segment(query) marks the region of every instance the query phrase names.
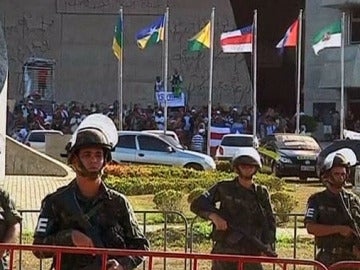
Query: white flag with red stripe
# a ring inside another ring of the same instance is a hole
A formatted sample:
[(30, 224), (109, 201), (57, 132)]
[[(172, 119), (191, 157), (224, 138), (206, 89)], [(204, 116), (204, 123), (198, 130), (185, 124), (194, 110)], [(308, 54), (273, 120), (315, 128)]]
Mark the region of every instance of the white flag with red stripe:
[(253, 37), (252, 30), (252, 25), (233, 31), (221, 33), (220, 43), (224, 53), (233, 53), (248, 52), (252, 52), (252, 41)]
[(224, 135), (229, 134), (230, 132), (230, 128), (228, 127), (215, 127), (211, 126), (210, 131), (210, 147), (217, 147), (220, 143)]

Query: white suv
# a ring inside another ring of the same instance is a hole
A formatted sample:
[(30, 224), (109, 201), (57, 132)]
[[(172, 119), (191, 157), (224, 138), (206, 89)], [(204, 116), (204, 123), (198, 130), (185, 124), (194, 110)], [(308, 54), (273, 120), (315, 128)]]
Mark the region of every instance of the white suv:
[(224, 135), (221, 141), (219, 146), (217, 147), (215, 157), (218, 160), (231, 160), (236, 151), (240, 149), (240, 148), (249, 147), (253, 147), (257, 148), (259, 143), (257, 137), (254, 139), (253, 135), (247, 134), (227, 134), (225, 135)]
[(144, 164), (153, 164), (175, 166), (179, 166), (187, 168), (192, 168), (198, 170), (214, 170), (216, 167), (214, 160), (210, 156), (197, 152), (186, 150), (173, 138), (163, 134), (155, 134), (138, 131), (119, 131), (119, 139), (117, 144), (112, 153), (112, 159), (117, 162), (137, 163)]

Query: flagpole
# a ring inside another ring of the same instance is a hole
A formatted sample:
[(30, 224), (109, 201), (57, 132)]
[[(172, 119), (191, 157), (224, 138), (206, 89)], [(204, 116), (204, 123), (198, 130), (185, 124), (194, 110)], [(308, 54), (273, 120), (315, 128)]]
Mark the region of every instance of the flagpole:
[(121, 29), (121, 45), (120, 43), (121, 51), (121, 56), (119, 60), (118, 61), (118, 83), (119, 103), (118, 108), (119, 126), (119, 130), (123, 130), (123, 125), (122, 121), (123, 117), (123, 68), (124, 48), (124, 33), (123, 29), (124, 29), (123, 11), (123, 7), (121, 6), (119, 13), (120, 13), (120, 18), (122, 26)]
[(257, 125), (256, 127), (257, 119), (257, 11), (255, 8), (254, 12), (253, 31), (253, 136), (255, 140), (255, 138), (257, 134)]
[(168, 109), (167, 98), (168, 78), (168, 36), (169, 16), (169, 8), (167, 5), (166, 9), (165, 18), (165, 38), (164, 36), (165, 41), (164, 46), (165, 44), (164, 61), (164, 80), (163, 78), (164, 84), (165, 99), (164, 104), (164, 134), (166, 134), (168, 121)]
[(300, 133), (300, 109), (301, 83), (301, 56), (302, 50), (301, 52), (302, 36), (302, 15), (303, 11), (301, 8), (300, 11), (298, 18), (298, 33), (297, 54), (297, 86), (296, 107), (296, 128), (295, 133), (298, 134)]
[(342, 12), (341, 32), (341, 97), (340, 124), (340, 139), (343, 139), (344, 123), (344, 75), (345, 77), (344, 70), (344, 60), (345, 32), (345, 12)]
[(215, 11), (215, 7), (212, 7), (211, 19), (210, 26), (210, 57), (209, 78), (209, 83), (208, 104), (208, 120), (207, 141), (207, 154), (210, 155), (211, 132), (211, 125), (212, 105), (212, 97), (213, 77), (213, 66), (214, 46), (214, 27)]

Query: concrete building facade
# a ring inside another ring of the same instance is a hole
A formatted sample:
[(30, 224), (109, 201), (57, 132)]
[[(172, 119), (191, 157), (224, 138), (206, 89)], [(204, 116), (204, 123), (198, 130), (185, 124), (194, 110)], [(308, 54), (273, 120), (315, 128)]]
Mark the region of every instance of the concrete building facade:
[(219, 39), (222, 32), (242, 27), (251, 23), (254, 9), (258, 9), (258, 107), (263, 110), (268, 107), (279, 107), (291, 115), (295, 112), (296, 96), (296, 77), (295, 48), (287, 48), (282, 56), (274, 47), (298, 15), (300, 8), (304, 10), (303, 22), (302, 87), (301, 108), (307, 114), (316, 116), (320, 119), (330, 111), (340, 110), (340, 48), (325, 49), (317, 57), (311, 48), (312, 38), (320, 29), (341, 17), (342, 10), (346, 12), (345, 77), (345, 110), (350, 109), (360, 115), (360, 29), (360, 0), (296, 0), (292, 1), (234, 0), (227, 1), (219, 0), (208, 1), (174, 0), (168, 1), (148, 0), (94, 0), (90, 1), (72, 0), (5, 0), (0, 2), (0, 15), (8, 45), (9, 65), (9, 98), (18, 100), (22, 99), (24, 88), (23, 65), (29, 57), (41, 57), (55, 60), (54, 82), (54, 100), (59, 103), (75, 100), (85, 104), (93, 102), (110, 104), (118, 98), (117, 62), (111, 50), (113, 32), (120, 6), (124, 7), (124, 83), (123, 102), (128, 105), (139, 103), (143, 106), (153, 103), (153, 92), (155, 77), (163, 74), (164, 61), (161, 44), (140, 51), (135, 41), (136, 32), (148, 25), (164, 12), (168, 4), (170, 10), (169, 31), (169, 77), (176, 67), (184, 78), (184, 87), (190, 105), (200, 106), (207, 105), (209, 78), (209, 50), (199, 53), (187, 53), (187, 40), (199, 31), (210, 18), (212, 5), (216, 8), (215, 23), (213, 104), (232, 105), (251, 105), (252, 94), (251, 71), (252, 64), (250, 54), (225, 54), (220, 51)]
[(316, 116), (321, 121), (324, 116), (335, 111), (341, 112), (341, 52), (340, 48), (328, 48), (320, 52), (317, 57), (312, 50), (312, 39), (315, 34), (326, 25), (329, 25), (337, 20), (341, 20), (342, 12), (345, 12), (345, 49), (344, 56), (345, 74), (344, 79), (345, 93), (344, 104), (345, 104), (344, 113), (346, 117), (347, 110), (351, 110), (355, 115), (355, 117), (360, 119), (360, 14), (360, 0), (326, 0), (316, 1), (306, 0), (305, 23), (305, 35), (304, 76), (304, 109), (305, 113)]
[(197, 33), (210, 19), (212, 6), (216, 6), (215, 21), (215, 38), (213, 99), (215, 103), (234, 105), (251, 105), (251, 83), (248, 67), (243, 54), (222, 54), (219, 43), (220, 32), (237, 28), (230, 3), (222, 0), (210, 1), (173, 0), (169, 1), (151, 0), (122, 1), (116, 0), (94, 0), (90, 1), (70, 0), (5, 0), (0, 2), (0, 14), (8, 44), (10, 77), (9, 78), (9, 98), (18, 100), (22, 98), (24, 88), (23, 65), (29, 57), (55, 59), (54, 84), (54, 98), (57, 103), (75, 101), (87, 104), (92, 102), (109, 104), (118, 99), (117, 61), (111, 50), (114, 29), (120, 6), (124, 7), (124, 49), (123, 102), (128, 105), (136, 103), (146, 106), (153, 103), (155, 76), (162, 76), (164, 64), (161, 44), (141, 50), (136, 46), (135, 35), (139, 30), (151, 24), (156, 18), (164, 13), (168, 4), (170, 10), (169, 29), (169, 77), (175, 68), (179, 70), (184, 80), (184, 88), (190, 105), (206, 105), (208, 97), (210, 50), (199, 53), (187, 53), (187, 40)]

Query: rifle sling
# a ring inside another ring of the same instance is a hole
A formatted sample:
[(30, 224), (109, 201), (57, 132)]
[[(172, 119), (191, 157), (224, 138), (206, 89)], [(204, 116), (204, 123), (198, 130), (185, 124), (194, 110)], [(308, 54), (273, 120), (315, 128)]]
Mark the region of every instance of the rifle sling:
[[(74, 196), (73, 196), (77, 207), (79, 210), (81, 214), (76, 219), (87, 228), (84, 228), (88, 231), (95, 231), (94, 227), (90, 222), (90, 218), (93, 217), (104, 203), (104, 200), (103, 200), (98, 203), (86, 213), (84, 213), (77, 200), (75, 192), (74, 191)], [(101, 242), (102, 247), (103, 246), (102, 242), (99, 237), (96, 237), (99, 243)]]
[(344, 197), (342, 193), (338, 194), (340, 195), (341, 205), (349, 219), (352, 224), (352, 226), (356, 233), (356, 235), (355, 235), (358, 240), (360, 240), (360, 233), (359, 228), (357, 224), (352, 215), (351, 211), (350, 200), (349, 196), (347, 196), (347, 203), (346, 205)]

